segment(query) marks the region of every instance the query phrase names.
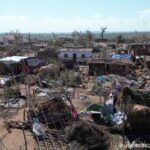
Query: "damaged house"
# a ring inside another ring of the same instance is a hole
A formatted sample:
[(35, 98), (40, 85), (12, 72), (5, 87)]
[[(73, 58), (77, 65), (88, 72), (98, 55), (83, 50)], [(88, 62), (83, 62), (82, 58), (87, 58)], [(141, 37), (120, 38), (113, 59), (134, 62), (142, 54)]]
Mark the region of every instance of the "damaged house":
[(13, 56), (9, 57), (5, 57), (0, 59), (0, 86), (3, 86), (13, 79), (19, 79), (22, 75), (26, 74), (30, 74), (36, 67), (40, 66), (41, 61), (39, 59), (30, 57), (20, 56)]
[(67, 49), (62, 49), (59, 51), (59, 55), (58, 56), (61, 62), (67, 65), (71, 65), (73, 66), (75, 64), (86, 64), (89, 59), (90, 58), (92, 57), (92, 53), (93, 49), (91, 48), (65, 48)]
[(132, 61), (132, 55), (130, 54), (112, 54), (110, 58), (100, 59), (94, 59), (94, 58), (88, 61), (89, 69), (89, 74), (92, 75), (102, 75), (106, 73), (106, 72), (112, 74), (124, 75), (128, 73), (130, 69), (134, 67), (134, 63)]
[(89, 69), (89, 75), (102, 75), (106, 73), (106, 72), (110, 74), (114, 74), (123, 75), (127, 74), (129, 72), (130, 68), (133, 68), (134, 67), (134, 63), (132, 63), (132, 62), (128, 60), (118, 59), (92, 59), (88, 61)]
[(0, 59), (0, 64), (1, 64), (6, 67), (4, 67), (4, 68), (0, 70), (0, 73), (3, 74), (20, 74), (18, 73), (22, 72), (22, 67), (21, 69), (22, 65), (22, 62), (26, 60), (27, 58), (28, 60), (28, 57), (20, 56), (12, 56), (10, 57), (5, 57)]
[(5, 57), (0, 59), (0, 63), (2, 67), (3, 66), (2, 68), (1, 66), (0, 74), (5, 74), (3, 75), (8, 74), (6, 75), (10, 74), (15, 75), (19, 74), (23, 72), (26, 73), (30, 73), (31, 70), (39, 66), (40, 64), (40, 60), (36, 58), (23, 56), (12, 56), (10, 57)]

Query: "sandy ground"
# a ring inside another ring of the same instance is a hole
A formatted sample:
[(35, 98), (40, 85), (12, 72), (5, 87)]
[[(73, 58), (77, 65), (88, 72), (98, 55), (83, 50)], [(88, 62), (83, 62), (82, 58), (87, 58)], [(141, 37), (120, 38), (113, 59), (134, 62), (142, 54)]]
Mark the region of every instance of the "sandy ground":
[[(75, 89), (75, 99), (72, 100), (73, 103), (77, 111), (80, 111), (86, 108), (87, 108), (88, 105), (92, 103), (101, 104), (103, 104), (104, 103), (103, 99), (104, 98), (97, 95), (91, 95), (91, 91), (90, 93), (92, 85), (93, 84), (88, 84), (86, 89), (79, 88)], [(88, 96), (86, 97), (88, 98), (83, 100), (79, 97), (83, 95), (84, 96)]]
[[(18, 129), (11, 129), (11, 130), (10, 134), (6, 128), (4, 121), (4, 120), (1, 116), (0, 121), (0, 137), (1, 141), (5, 146), (7, 150), (14, 150), (25, 149), (25, 142), (23, 134), (23, 131)], [(27, 131), (25, 131), (25, 135), (27, 142), (27, 146), (28, 150), (33, 150), (35, 146), (36, 141), (34, 140), (31, 132)], [(12, 116), (11, 118), (7, 118), (8, 122), (9, 120), (18, 121), (23, 121), (23, 113), (24, 109), (20, 109), (17, 114)], [(14, 112), (13, 110), (12, 112)]]
[[(7, 150), (16, 150), (25, 149), (25, 140), (23, 135), (23, 131), (18, 129), (11, 129), (11, 130), (10, 134), (6, 128), (3, 117), (0, 117), (0, 139), (1, 141), (5, 146)], [(18, 112), (14, 109), (12, 109), (7, 112), (7, 116), (11, 116), (6, 118), (7, 121), (13, 120), (14, 121), (23, 121), (23, 115), (24, 109), (23, 108), (18, 111)], [(29, 150), (33, 150), (35, 148), (36, 142), (33, 138), (32, 134), (31, 132), (26, 130), (24, 133), (25, 133), (25, 135), (27, 143), (27, 149)], [(26, 91), (29, 93), (28, 87), (27, 86), (27, 90), (25, 89), (25, 85), (20, 85), (20, 90), (22, 95), (26, 96)], [(32, 93), (32, 89), (36, 88), (35, 87), (31, 87), (30, 90), (31, 95)], [(6, 115), (6, 112), (5, 113)]]
[[(10, 121), (10, 120), (17, 121), (23, 121), (23, 115), (24, 109), (20, 109), (17, 113), (17, 110), (13, 109), (12, 109), (7, 112), (7, 110), (4, 111), (4, 114), (7, 114), (6, 120), (4, 120), (1, 114), (0, 115), (0, 139), (2, 143), (1, 145), (0, 143), (0, 148), (10, 150), (24, 150), (25, 148), (25, 142), (23, 134), (23, 131), (18, 129), (11, 129), (11, 130), (10, 134), (6, 128), (6, 123), (5, 125), (4, 121)], [(31, 132), (26, 130), (25, 132), (25, 136), (27, 141), (27, 148), (28, 150), (32, 150), (34, 149), (36, 145), (36, 141), (34, 140)], [(21, 94), (25, 96), (26, 94), (25, 86), (20, 84)], [(33, 87), (32, 86), (30, 90), (32, 94), (32, 91)], [(0, 91), (2, 92), (3, 90), (2, 88)], [(1, 112), (2, 114), (2, 110), (0, 110)]]

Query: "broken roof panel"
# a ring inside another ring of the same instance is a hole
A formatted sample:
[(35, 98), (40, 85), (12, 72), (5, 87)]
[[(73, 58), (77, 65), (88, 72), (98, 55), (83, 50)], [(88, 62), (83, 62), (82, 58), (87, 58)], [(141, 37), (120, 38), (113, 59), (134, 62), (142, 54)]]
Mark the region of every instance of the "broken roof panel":
[(112, 64), (121, 65), (130, 65), (134, 66), (134, 63), (131, 61), (127, 59), (89, 59), (88, 64), (109, 64), (114, 65)]

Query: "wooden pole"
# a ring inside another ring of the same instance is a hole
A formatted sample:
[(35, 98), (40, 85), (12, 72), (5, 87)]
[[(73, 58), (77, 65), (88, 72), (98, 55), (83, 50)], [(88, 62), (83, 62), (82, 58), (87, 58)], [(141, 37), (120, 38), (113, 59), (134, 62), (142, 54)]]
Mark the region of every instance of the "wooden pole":
[(25, 83), (25, 90), (26, 98), (26, 102), (25, 106), (27, 107), (27, 103), (28, 99), (27, 88)]
[(25, 150), (28, 150), (27, 143), (27, 142), (24, 129), (21, 131), (23, 131), (23, 135), (25, 143)]
[[(23, 135), (25, 143), (25, 150), (29, 149), (27, 147), (27, 142), (24, 129), (23, 130)], [(24, 108), (23, 116), (23, 120), (25, 123), (25, 110)]]

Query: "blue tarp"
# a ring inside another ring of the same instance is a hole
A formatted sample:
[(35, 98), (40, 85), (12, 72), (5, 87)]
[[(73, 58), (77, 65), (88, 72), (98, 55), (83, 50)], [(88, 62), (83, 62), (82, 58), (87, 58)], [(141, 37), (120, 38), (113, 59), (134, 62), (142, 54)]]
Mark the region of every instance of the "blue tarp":
[(131, 54), (113, 54), (111, 58), (114, 59), (127, 59), (131, 60)]
[(106, 77), (104, 76), (99, 76), (95, 78), (97, 79), (95, 80), (100, 81), (106, 81)]

